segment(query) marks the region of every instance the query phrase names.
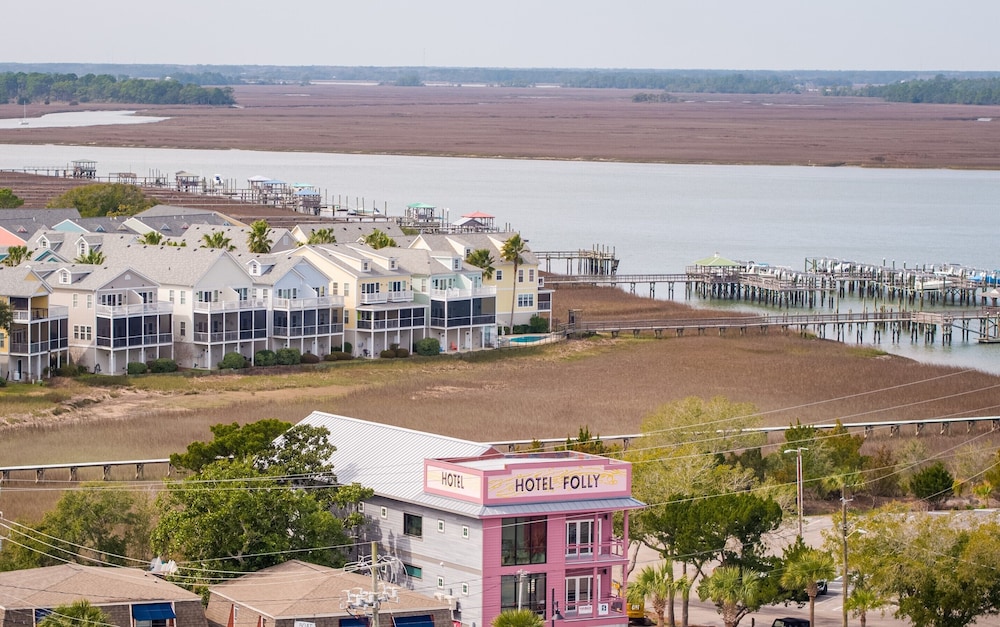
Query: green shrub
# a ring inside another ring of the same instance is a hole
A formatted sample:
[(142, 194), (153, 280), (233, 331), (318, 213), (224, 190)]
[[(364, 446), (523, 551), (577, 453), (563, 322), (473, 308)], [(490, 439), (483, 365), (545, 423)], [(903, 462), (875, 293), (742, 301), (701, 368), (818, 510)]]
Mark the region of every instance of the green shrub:
[(142, 362), (129, 362), (126, 367), (126, 371), (128, 375), (136, 375), (147, 374), (148, 368), (146, 364)]
[(438, 355), (440, 352), (440, 341), (436, 338), (425, 338), (417, 341), (414, 345), (414, 352), (422, 356), (427, 356)]
[(404, 348), (397, 348), (395, 351), (395, 356), (398, 358), (406, 358), (410, 356), (410, 351)]
[(157, 358), (159, 359), (152, 360), (147, 363), (148, 370), (152, 373), (165, 373), (176, 372), (178, 369), (178, 365), (173, 359), (165, 358)]
[(283, 348), (276, 351), (276, 360), (278, 365), (296, 365), (301, 363), (301, 354), (299, 350), (294, 348)]
[(254, 364), (257, 366), (261, 366), (265, 367), (277, 365), (277, 357), (275, 352), (271, 350), (265, 349), (255, 353)]
[(343, 352), (348, 353), (353, 355), (353, 346), (352, 344), (348, 342), (344, 342), (342, 349)]
[(323, 356), (323, 360), (328, 362), (337, 361), (338, 357), (337, 356), (337, 352), (335, 351), (336, 352), (331, 352)]
[(55, 370), (55, 376), (66, 377), (77, 377), (88, 372), (86, 367), (70, 363), (71, 364), (66, 364), (60, 367)]
[(301, 364), (315, 364), (320, 362), (320, 356), (310, 353), (306, 353), (301, 355)]
[(247, 361), (244, 356), (237, 352), (230, 352), (225, 355), (223, 359), (219, 364), (220, 370), (231, 369), (236, 370), (245, 368), (247, 365)]
[(341, 360), (345, 361), (354, 359), (354, 355), (349, 352), (341, 351), (336, 353), (332, 353), (336, 356), (336, 360), (341, 361)]
[(533, 315), (530, 320), (528, 325), (530, 333), (549, 333), (549, 323), (548, 319), (537, 315)]
[(391, 359), (396, 357), (396, 351), (391, 349), (387, 349), (380, 351), (379, 356), (380, 358)]

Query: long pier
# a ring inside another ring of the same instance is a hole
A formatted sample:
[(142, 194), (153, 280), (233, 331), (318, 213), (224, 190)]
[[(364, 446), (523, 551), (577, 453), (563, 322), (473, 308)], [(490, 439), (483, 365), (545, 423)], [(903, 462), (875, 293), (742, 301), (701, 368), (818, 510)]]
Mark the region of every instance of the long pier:
[(753, 332), (766, 335), (772, 328), (784, 334), (792, 330), (804, 335), (810, 332), (823, 339), (830, 338), (845, 343), (853, 333), (858, 343), (862, 342), (864, 332), (871, 326), (874, 341), (879, 342), (886, 335), (895, 343), (907, 335), (912, 343), (922, 339), (926, 343), (935, 343), (939, 332), (942, 344), (951, 344), (956, 330), (963, 341), (969, 341), (973, 338), (982, 343), (1000, 343), (1000, 307), (939, 312), (878, 310), (862, 312), (802, 314), (753, 315), (681, 319), (576, 321), (571, 324), (563, 324), (556, 330), (568, 334), (610, 333), (614, 338), (625, 332), (637, 337), (650, 331), (657, 339), (665, 333), (673, 333), (677, 338), (691, 332), (703, 335), (712, 330), (724, 336), (731, 330), (743, 335)]

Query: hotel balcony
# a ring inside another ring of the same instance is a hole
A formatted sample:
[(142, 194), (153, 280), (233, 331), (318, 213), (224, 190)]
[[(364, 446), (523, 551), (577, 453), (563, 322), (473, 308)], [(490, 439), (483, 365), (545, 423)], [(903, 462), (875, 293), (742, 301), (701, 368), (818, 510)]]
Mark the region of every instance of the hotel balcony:
[(46, 308), (18, 309), (12, 310), (12, 323), (17, 324), (26, 324), (54, 319), (68, 318), (68, 306), (50, 306)]
[(193, 312), (204, 313), (230, 312), (259, 309), (267, 309), (268, 301), (263, 299), (248, 299), (246, 300), (210, 302), (197, 302), (193, 303)]
[(567, 565), (575, 567), (587, 564), (614, 562), (622, 562), (626, 560), (623, 543), (619, 538), (601, 542), (574, 544), (566, 544), (565, 560)]
[(25, 356), (45, 354), (54, 351), (67, 348), (68, 342), (68, 338), (58, 338), (44, 341), (27, 343), (25, 342), (13, 342), (10, 344), (9, 355)]
[(570, 601), (566, 602), (563, 612), (564, 619), (570, 622), (597, 618), (604, 619), (615, 617), (624, 617), (625, 611), (625, 603), (621, 597), (613, 596), (606, 596), (599, 599), (593, 599), (578, 602)]
[(193, 342), (197, 344), (220, 344), (229, 342), (246, 341), (257, 339), (266, 339), (268, 336), (266, 329), (247, 329), (243, 330), (235, 330), (216, 332), (194, 332), (192, 335)]

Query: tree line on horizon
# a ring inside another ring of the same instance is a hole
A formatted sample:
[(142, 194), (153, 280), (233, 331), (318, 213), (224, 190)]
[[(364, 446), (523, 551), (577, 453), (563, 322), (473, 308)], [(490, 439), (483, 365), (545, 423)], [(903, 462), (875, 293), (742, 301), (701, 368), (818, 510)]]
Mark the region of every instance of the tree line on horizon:
[(7, 72), (0, 75), (0, 102), (22, 104), (37, 102), (49, 103), (53, 101), (73, 103), (94, 102), (106, 102), (148, 104), (187, 104), (224, 106), (236, 104), (231, 87), (202, 87), (193, 83), (185, 83), (175, 78), (153, 79), (117, 77), (107, 74), (79, 76), (75, 74)]

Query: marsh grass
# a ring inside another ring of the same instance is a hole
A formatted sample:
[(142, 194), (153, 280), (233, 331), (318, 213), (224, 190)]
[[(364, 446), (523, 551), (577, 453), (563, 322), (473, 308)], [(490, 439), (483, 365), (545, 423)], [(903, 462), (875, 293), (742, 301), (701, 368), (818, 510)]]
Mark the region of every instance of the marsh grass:
[[(1000, 407), (1000, 377), (933, 366), (825, 340), (776, 333), (767, 335), (612, 338), (600, 336), (525, 349), (402, 359), (340, 362), (324, 367), (257, 375), (229, 374), (129, 377), (130, 388), (103, 391), (97, 402), (76, 402), (94, 391), (68, 381), (57, 389), (33, 388), (10, 397), (54, 394), (64, 413), (38, 425), (28, 419), (0, 430), (0, 466), (40, 463), (158, 458), (184, 450), (191, 441), (210, 439), (210, 425), (273, 418), (295, 423), (317, 410), (479, 441), (524, 440), (575, 436), (582, 426), (597, 436), (640, 432), (643, 419), (664, 404), (690, 396), (709, 398), (718, 396), (757, 407), (762, 425), (873, 421), (997, 414)], [(675, 305), (598, 289), (557, 291), (558, 303), (593, 312), (587, 294), (627, 312), (630, 299), (647, 319), (654, 305), (662, 305), (664, 314), (689, 316), (691, 310), (677, 310)], [(970, 435), (957, 427), (951, 436), (940, 436), (929, 427), (922, 438), (931, 452), (945, 450), (971, 438), (995, 448), (997, 435), (985, 435), (986, 426)], [(17, 492), (0, 490), (0, 507), (7, 515), (42, 510), (31, 499), (50, 499), (51, 492)], [(887, 430), (877, 432), (865, 448), (890, 441)], [(36, 396), (30, 407), (42, 406)]]

